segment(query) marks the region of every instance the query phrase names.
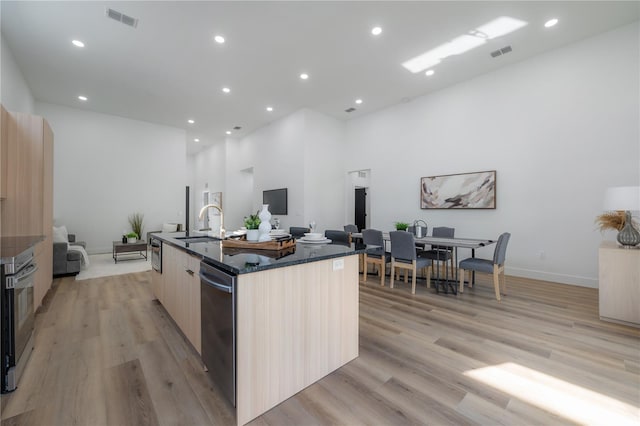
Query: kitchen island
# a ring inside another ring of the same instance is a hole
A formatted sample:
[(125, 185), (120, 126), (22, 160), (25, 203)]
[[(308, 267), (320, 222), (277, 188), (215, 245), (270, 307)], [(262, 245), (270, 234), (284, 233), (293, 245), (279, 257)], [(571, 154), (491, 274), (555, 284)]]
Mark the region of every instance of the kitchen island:
[[(280, 252), (255, 251), (223, 248), (221, 241), (188, 242), (181, 233), (155, 234), (162, 243), (162, 274), (154, 270), (153, 291), (198, 351), (205, 347), (206, 340), (213, 338), (206, 323), (209, 309), (197, 273), (200, 261), (234, 276), (235, 394), (236, 416), (237, 424), (245, 424), (358, 356), (358, 254), (371, 250), (363, 246), (320, 245), (299, 243), (293, 248)], [(206, 324), (199, 326), (203, 317)]]

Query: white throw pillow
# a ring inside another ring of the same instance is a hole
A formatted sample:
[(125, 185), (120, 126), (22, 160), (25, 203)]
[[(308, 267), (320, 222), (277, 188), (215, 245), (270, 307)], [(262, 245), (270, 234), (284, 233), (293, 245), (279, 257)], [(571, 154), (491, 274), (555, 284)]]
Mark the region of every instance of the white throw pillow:
[(53, 226), (53, 243), (57, 243), (61, 242), (68, 243), (68, 232), (66, 226), (62, 225), (64, 226), (58, 227)]
[(162, 233), (168, 233), (177, 232), (177, 224), (164, 223), (162, 229)]

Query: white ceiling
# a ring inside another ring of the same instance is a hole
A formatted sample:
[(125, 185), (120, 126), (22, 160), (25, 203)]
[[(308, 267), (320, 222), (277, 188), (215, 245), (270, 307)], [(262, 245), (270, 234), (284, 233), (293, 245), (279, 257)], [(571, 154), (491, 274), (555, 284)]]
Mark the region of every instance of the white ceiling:
[[(231, 137), (241, 137), (300, 108), (308, 107), (344, 121), (442, 88), (549, 50), (640, 19), (639, 2), (586, 2), (568, 1), (530, 2), (268, 2), (102, 2), (30, 2), (1, 1), (1, 32), (37, 100), (187, 129), (190, 154), (226, 137), (225, 131), (237, 125), (243, 127)], [(529, 22), (527, 26), (459, 56), (448, 58), (434, 68), (436, 75), (413, 74), (402, 68), (401, 63), (503, 15)], [(139, 19), (135, 30), (105, 17), (105, 6)], [(511, 44), (513, 52), (494, 59), (488, 53)], [(549, 30), (542, 25), (553, 16), (561, 21)], [(212, 41), (215, 34), (224, 34), (227, 43), (220, 45)], [(384, 31), (379, 37), (371, 36), (370, 29), (378, 24)], [(82, 40), (87, 46), (80, 50), (70, 43), (74, 39)], [(79, 93), (90, 97), (84, 104), (76, 100)], [(306, 82), (298, 77), (302, 71), (311, 75)], [(221, 92), (223, 85), (232, 88), (230, 95)], [(264, 109), (269, 104), (275, 108), (271, 114)], [(348, 107), (357, 107), (356, 112), (346, 113)], [(353, 104), (356, 98), (364, 99), (361, 105)], [(193, 125), (186, 124), (189, 117), (197, 122)]]

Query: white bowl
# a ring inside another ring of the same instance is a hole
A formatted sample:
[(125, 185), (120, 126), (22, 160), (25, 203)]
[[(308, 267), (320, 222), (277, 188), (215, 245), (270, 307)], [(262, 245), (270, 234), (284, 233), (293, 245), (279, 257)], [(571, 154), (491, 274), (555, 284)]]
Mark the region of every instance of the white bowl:
[(305, 233), (305, 238), (309, 240), (317, 240), (324, 239), (324, 235), (320, 233)]

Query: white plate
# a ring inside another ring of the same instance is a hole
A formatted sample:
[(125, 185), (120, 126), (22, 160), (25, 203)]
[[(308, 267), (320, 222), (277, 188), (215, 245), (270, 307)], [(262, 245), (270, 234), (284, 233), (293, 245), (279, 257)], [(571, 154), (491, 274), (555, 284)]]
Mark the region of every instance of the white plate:
[(307, 239), (304, 237), (301, 238), (297, 240), (302, 243), (317, 244), (322, 244), (329, 243), (333, 240), (327, 239), (329, 238), (317, 239), (310, 239), (312, 240)]
[(272, 235), (282, 235), (287, 234), (286, 230), (271, 230), (270, 233)]
[(325, 239), (325, 236), (321, 233), (305, 233), (303, 238), (307, 239), (308, 240), (321, 240)]

